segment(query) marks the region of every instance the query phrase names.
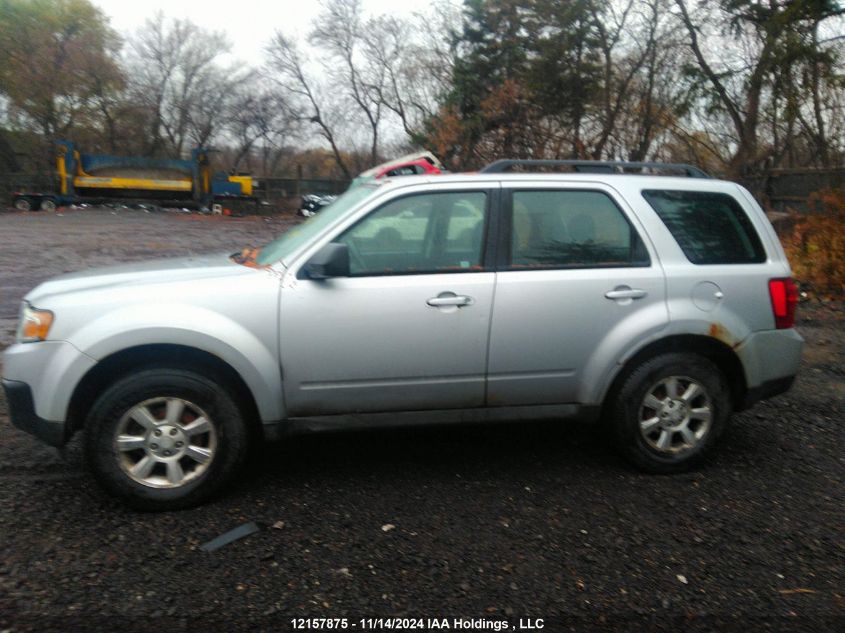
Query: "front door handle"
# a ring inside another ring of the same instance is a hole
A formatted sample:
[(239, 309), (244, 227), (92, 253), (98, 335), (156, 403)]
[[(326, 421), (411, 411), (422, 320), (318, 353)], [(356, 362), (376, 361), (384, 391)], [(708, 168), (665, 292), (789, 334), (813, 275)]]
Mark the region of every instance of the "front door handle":
[(449, 292), (444, 292), (436, 297), (430, 298), (426, 301), (427, 305), (434, 307), (447, 307), (451, 306), (460, 307), (471, 305), (474, 301), (471, 297), (463, 295), (459, 295)]
[(647, 290), (631, 288), (626, 286), (620, 286), (612, 290), (607, 292), (604, 296), (609, 299), (615, 300), (620, 299), (637, 299), (645, 297), (647, 294)]

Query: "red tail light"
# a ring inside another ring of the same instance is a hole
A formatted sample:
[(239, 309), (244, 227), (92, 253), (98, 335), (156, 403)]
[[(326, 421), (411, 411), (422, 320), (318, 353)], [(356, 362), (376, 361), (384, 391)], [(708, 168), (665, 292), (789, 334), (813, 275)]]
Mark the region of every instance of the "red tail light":
[(794, 327), (795, 321), (795, 314), (798, 301), (798, 290), (796, 285), (790, 277), (783, 279), (771, 279), (769, 282), (769, 289), (775, 323), (777, 329), (786, 329)]

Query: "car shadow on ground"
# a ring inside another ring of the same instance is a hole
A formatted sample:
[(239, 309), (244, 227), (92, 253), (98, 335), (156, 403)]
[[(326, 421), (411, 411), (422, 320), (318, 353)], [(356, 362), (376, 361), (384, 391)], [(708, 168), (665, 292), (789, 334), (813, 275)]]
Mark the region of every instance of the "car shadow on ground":
[(520, 477), (529, 478), (536, 471), (563, 470), (622, 473), (631, 472), (615, 452), (603, 427), (596, 423), (564, 421), (512, 422), (492, 424), (451, 425), (330, 432), (291, 436), (261, 447), (250, 462), (248, 476), (262, 481), (319, 478), (334, 478), (342, 482), (357, 477), (392, 479), (411, 475), (483, 477), (494, 477), (519, 473)]

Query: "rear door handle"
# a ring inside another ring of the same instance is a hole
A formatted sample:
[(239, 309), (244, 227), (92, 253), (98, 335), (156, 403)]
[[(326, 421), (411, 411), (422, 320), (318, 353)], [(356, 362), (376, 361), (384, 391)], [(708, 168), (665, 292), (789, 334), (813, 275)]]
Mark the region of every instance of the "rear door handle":
[(647, 291), (640, 289), (633, 289), (627, 286), (623, 286), (607, 292), (604, 296), (609, 299), (615, 300), (620, 299), (637, 299), (645, 297), (647, 295)]
[(473, 301), (472, 297), (461, 295), (456, 295), (453, 293), (441, 293), (439, 296), (430, 298), (426, 301), (427, 305), (434, 307), (454, 306), (459, 307), (471, 305)]

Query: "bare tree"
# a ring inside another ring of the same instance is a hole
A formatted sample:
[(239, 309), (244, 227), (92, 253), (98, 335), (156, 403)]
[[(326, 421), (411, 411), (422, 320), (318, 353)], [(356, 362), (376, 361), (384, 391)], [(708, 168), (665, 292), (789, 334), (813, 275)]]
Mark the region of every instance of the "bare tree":
[(410, 30), (406, 22), (392, 16), (380, 16), (369, 21), (363, 36), (363, 52), (365, 61), (382, 69), (380, 81), (372, 85), (379, 103), (394, 113), (399, 119), (404, 130), (409, 136), (413, 134), (413, 105), (413, 89), (406, 80), (405, 66), (410, 46)]
[(229, 104), (229, 118), (228, 132), (235, 144), (235, 152), (232, 163), (232, 169), (239, 169), (243, 162), (249, 163), (253, 150), (259, 149), (261, 158), (261, 173), (265, 176), (271, 175), (273, 165), (271, 156), (281, 149), (285, 141), (289, 140), (295, 132), (296, 115), (285, 98), (277, 89), (243, 90), (238, 97)]
[(616, 127), (617, 120), (628, 95), (629, 89), (635, 77), (645, 63), (649, 55), (649, 45), (641, 46), (639, 50), (627, 57), (625, 65), (620, 64), (616, 50), (623, 38), (623, 34), (629, 25), (629, 19), (635, 0), (628, 0), (618, 7), (610, 3), (599, 8), (595, 5), (591, 10), (600, 48), (603, 58), (603, 77), (600, 132), (592, 148), (592, 158), (599, 159), (604, 154), (605, 148)]
[(267, 48), (268, 58), (267, 75), (296, 102), (292, 105), (299, 110), (298, 120), (317, 124), (320, 135), (330, 146), (336, 162), (346, 179), (351, 179), (352, 175), (341, 151), (335, 129), (337, 124), (330, 113), (325, 111), (316, 85), (306, 72), (304, 60), (297, 44), (287, 36), (277, 31)]
[(611, 155), (635, 161), (647, 160), (660, 136), (667, 139), (677, 121), (677, 116), (685, 97), (685, 88), (680, 80), (681, 68), (679, 61), (682, 46), (676, 22), (666, 7), (670, 0), (646, 0), (637, 3), (630, 27), (625, 29), (626, 35), (624, 46), (633, 41), (632, 60), (621, 62), (620, 67), (635, 67), (637, 72), (625, 86), (625, 93), (621, 108), (615, 117), (615, 128), (612, 134)]
[(147, 108), (149, 119), (149, 135), (148, 154), (168, 153), (174, 156), (181, 156), (188, 142), (208, 143), (222, 127), (222, 102), (244, 78), (232, 69), (220, 66), (217, 59), (230, 48), (222, 34), (205, 31), (188, 20), (167, 21), (160, 11), (130, 40), (131, 52), (128, 61), (132, 79), (133, 96)]
[(418, 138), (425, 121), (436, 115), (439, 105), (439, 99), (449, 92), (456, 51), (450, 44), (451, 35), (460, 25), (460, 14), (453, 3), (441, 0), (429, 6), (427, 13), (417, 13), (411, 21), (391, 16), (380, 16), (369, 20), (364, 31), (364, 54), (368, 63), (384, 69), (385, 75), (379, 94), (382, 104), (397, 117), (406, 135), (412, 142)]
[(368, 127), (370, 162), (375, 165), (379, 157), (379, 141), (384, 103), (383, 97), (388, 71), (384, 64), (368, 60), (364, 50), (366, 46), (364, 35), (366, 24), (362, 15), (361, 0), (323, 0), (323, 13), (318, 17), (311, 37), (319, 41), (326, 54), (322, 65), (335, 84), (354, 104)]

